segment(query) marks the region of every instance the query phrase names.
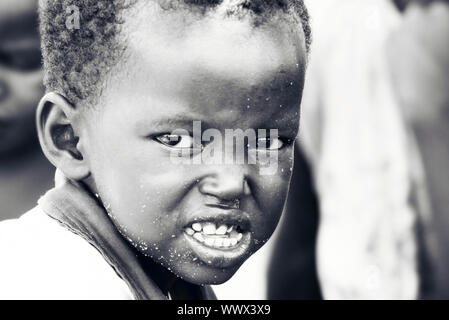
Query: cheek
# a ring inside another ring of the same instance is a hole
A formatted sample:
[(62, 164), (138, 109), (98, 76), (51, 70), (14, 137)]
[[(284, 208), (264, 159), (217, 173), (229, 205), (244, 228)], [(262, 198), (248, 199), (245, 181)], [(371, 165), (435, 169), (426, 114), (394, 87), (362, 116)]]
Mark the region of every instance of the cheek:
[(261, 215), (255, 218), (255, 223), (257, 223), (259, 232), (256, 234), (256, 238), (262, 241), (266, 241), (273, 233), (281, 217), (287, 196), (292, 173), (293, 162), (289, 155), (280, 159), (278, 169), (275, 174), (267, 176), (259, 176), (257, 185), (261, 187), (256, 188), (254, 196), (261, 210)]
[[(141, 252), (184, 278), (192, 276), (191, 280), (195, 280), (195, 274), (202, 265), (191, 251), (184, 237), (183, 226), (180, 225), (179, 216), (182, 209), (180, 204), (191, 186), (192, 172), (181, 166), (173, 166), (170, 162), (163, 164), (154, 157), (157, 152), (153, 152), (150, 160), (146, 161), (143, 156), (138, 159), (126, 156), (125, 153), (112, 159), (105, 157), (103, 164), (99, 169), (95, 179), (102, 199), (117, 227), (128, 240), (133, 245)], [(127, 147), (128, 155), (132, 152)], [(211, 272), (210, 279), (214, 279)]]
[(171, 239), (173, 235), (177, 238), (180, 228), (178, 224), (178, 206), (188, 189), (191, 179), (186, 175), (190, 172), (182, 169), (182, 167), (171, 164), (170, 160), (153, 148), (151, 143), (129, 140), (122, 142), (118, 136), (117, 139), (108, 139), (114, 141), (114, 144), (98, 146), (97, 152), (102, 155), (95, 159), (93, 165), (93, 175), (96, 186), (105, 206), (109, 209), (111, 215), (122, 229), (126, 228), (127, 232), (134, 238), (138, 237), (148, 242), (155, 242), (164, 239)]

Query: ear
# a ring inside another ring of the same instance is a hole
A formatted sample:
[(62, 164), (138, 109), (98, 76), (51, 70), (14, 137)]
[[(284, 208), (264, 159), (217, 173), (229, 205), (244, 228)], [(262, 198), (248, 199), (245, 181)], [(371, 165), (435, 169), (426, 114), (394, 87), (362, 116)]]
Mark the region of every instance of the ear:
[(87, 178), (90, 174), (90, 170), (86, 160), (80, 150), (80, 138), (75, 129), (80, 117), (80, 111), (68, 102), (64, 97), (59, 94), (54, 92), (49, 92), (40, 101), (37, 111), (37, 127), (40, 144), (44, 153), (51, 163), (63, 172), (67, 178), (79, 181)]

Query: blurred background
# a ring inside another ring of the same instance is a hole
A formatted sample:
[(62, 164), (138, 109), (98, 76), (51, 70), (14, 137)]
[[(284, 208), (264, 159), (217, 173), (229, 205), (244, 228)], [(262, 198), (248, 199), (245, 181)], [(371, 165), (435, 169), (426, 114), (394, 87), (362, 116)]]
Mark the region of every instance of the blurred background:
[(0, 7), (0, 219), (14, 218), (34, 207), (38, 198), (51, 187), (54, 174), (53, 170), (41, 152), (38, 142), (34, 121), (34, 114), (38, 103), (44, 92), (38, 29), (37, 0), (0, 0)]
[[(284, 216), (274, 237), (242, 267), (231, 281), (215, 288), (219, 299), (449, 299), (449, 195), (449, 11), (449, 0), (363, 0), (305, 0), (311, 14), (314, 41), (312, 46), (302, 107), (301, 129), (295, 156), (295, 166), (290, 193)], [(54, 170), (41, 153), (35, 132), (34, 111), (43, 92), (41, 62), (37, 29), (36, 0), (0, 0), (0, 220), (14, 218), (34, 207), (38, 198), (52, 186)]]

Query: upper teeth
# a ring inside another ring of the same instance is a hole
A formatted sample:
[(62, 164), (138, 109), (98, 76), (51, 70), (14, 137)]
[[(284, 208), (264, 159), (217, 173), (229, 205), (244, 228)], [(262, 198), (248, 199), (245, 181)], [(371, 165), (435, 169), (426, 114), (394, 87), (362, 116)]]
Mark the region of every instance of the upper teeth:
[(187, 227), (185, 230), (186, 233), (194, 238), (198, 241), (212, 247), (231, 247), (237, 245), (243, 237), (243, 234), (234, 230), (237, 228), (234, 226), (229, 226), (225, 224), (216, 225), (215, 223), (210, 222), (202, 223), (196, 222), (191, 225), (191, 227)]
[(211, 235), (215, 234), (217, 229), (215, 225), (216, 224), (208, 223), (204, 225), (202, 229), (203, 233), (208, 234), (206, 235)]
[(215, 233), (218, 235), (225, 235), (227, 233), (227, 229), (228, 229), (226, 225), (222, 225), (217, 229), (216, 228)]

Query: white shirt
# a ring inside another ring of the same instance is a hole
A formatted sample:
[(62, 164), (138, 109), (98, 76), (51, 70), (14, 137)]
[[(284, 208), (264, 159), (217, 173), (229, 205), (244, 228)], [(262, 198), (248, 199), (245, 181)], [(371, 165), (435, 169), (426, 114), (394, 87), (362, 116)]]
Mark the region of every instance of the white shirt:
[(17, 219), (0, 222), (0, 299), (106, 299), (111, 300), (133, 299), (133, 295), (127, 285), (117, 274), (98, 251), (80, 236), (76, 235), (45, 214), (39, 206)]

